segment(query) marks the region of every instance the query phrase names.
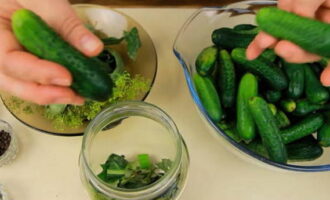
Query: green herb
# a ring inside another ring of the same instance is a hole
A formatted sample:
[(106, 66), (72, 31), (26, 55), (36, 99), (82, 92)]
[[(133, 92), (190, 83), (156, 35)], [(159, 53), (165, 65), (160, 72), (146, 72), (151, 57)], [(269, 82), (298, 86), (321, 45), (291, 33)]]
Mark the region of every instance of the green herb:
[(120, 44), (123, 40), (125, 40), (127, 44), (127, 53), (130, 59), (134, 60), (136, 59), (138, 50), (141, 46), (141, 41), (139, 36), (138, 31), (136, 27), (134, 27), (129, 31), (124, 31), (124, 36), (120, 38), (111, 37), (105, 38), (102, 39), (103, 42), (105, 46), (114, 45)]
[(172, 166), (172, 162), (168, 159), (162, 159), (162, 161), (158, 163), (153, 163), (149, 155), (147, 154), (141, 154), (137, 155), (137, 159), (133, 161), (127, 161), (124, 156), (120, 156), (116, 154), (111, 154), (105, 163), (101, 165), (103, 171), (97, 176), (102, 180), (117, 187), (129, 189), (133, 189), (143, 187), (151, 184), (155, 182), (161, 178)]

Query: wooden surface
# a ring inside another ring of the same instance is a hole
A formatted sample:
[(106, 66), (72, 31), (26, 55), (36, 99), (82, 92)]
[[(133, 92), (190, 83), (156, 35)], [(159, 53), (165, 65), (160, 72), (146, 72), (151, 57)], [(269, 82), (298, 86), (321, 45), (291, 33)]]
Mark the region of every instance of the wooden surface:
[(73, 3), (88, 3), (104, 5), (109, 5), (115, 7), (194, 7), (213, 6), (220, 6), (225, 5), (229, 3), (237, 2), (237, 0), (185, 0), (70, 0), (72, 4)]

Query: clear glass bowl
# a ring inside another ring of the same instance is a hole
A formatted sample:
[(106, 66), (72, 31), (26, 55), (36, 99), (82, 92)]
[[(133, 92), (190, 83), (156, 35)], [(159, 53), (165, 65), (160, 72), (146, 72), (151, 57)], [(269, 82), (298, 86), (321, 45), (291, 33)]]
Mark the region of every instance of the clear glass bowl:
[[(90, 4), (78, 4), (73, 6), (79, 16), (85, 24), (89, 24), (94, 28), (109, 36), (121, 38), (123, 31), (127, 31), (134, 27), (138, 29), (142, 45), (139, 50), (138, 55), (135, 61), (133, 61), (127, 57), (126, 48), (123, 43), (114, 47), (123, 57), (126, 63), (125, 68), (131, 75), (136, 75), (138, 74), (147, 79), (150, 80), (150, 89), (152, 86), (156, 77), (157, 67), (157, 54), (153, 42), (151, 38), (141, 25), (132, 18), (123, 13), (108, 7)], [(43, 108), (27, 102), (20, 102), (7, 93), (1, 92), (1, 97), (7, 109), (20, 121), (26, 125), (41, 132), (61, 136), (76, 136), (83, 135), (84, 130), (89, 122), (77, 128), (70, 128), (68, 127), (60, 130), (54, 127), (51, 120), (48, 119), (43, 116)], [(135, 100), (144, 100), (148, 95), (150, 90), (138, 96)], [(33, 112), (30, 112), (31, 108), (33, 108)]]
[[(185, 186), (189, 163), (189, 157), (187, 149), (183, 139), (171, 118), (163, 111), (159, 108), (148, 103), (135, 101), (123, 102), (111, 106), (103, 111), (93, 120), (89, 124), (85, 131), (83, 139), (80, 157), (80, 170), (82, 180), (92, 200), (105, 200), (109, 199), (124, 200), (173, 200), (178, 199)], [(100, 164), (104, 163), (112, 152), (119, 155), (124, 155), (127, 160), (134, 160), (137, 154), (148, 154), (156, 163), (162, 159), (170, 159), (173, 163), (171, 169), (165, 175), (155, 182), (147, 186), (136, 189), (122, 189), (106, 183), (96, 176), (102, 171)]]
[(9, 134), (11, 138), (10, 143), (7, 150), (0, 156), (0, 167), (7, 164), (11, 163), (15, 158), (18, 151), (18, 143), (16, 135), (13, 130), (10, 124), (2, 120), (0, 120), (0, 131), (3, 130), (9, 133)]
[(217, 127), (215, 123), (208, 117), (204, 108), (203, 107), (195, 89), (192, 78), (195, 73), (195, 60), (199, 52), (206, 47), (212, 45), (211, 36), (213, 30), (223, 27), (232, 27), (238, 24), (248, 23), (255, 24), (255, 11), (266, 6), (276, 6), (276, 1), (243, 1), (222, 7), (218, 7), (202, 8), (197, 11), (188, 19), (179, 32), (174, 43), (173, 50), (175, 55), (182, 66), (191, 95), (197, 107), (202, 119), (206, 122), (212, 133), (220, 140), (223, 145), (244, 159), (252, 162), (256, 164), (272, 168), (273, 169), (279, 169), (279, 168), (296, 171), (305, 171), (309, 172), (324, 171), (330, 170), (330, 149), (325, 148), (322, 156), (315, 161), (299, 162), (284, 164), (277, 163), (263, 157), (251, 151), (244, 146), (236, 142), (226, 135), (223, 130)]

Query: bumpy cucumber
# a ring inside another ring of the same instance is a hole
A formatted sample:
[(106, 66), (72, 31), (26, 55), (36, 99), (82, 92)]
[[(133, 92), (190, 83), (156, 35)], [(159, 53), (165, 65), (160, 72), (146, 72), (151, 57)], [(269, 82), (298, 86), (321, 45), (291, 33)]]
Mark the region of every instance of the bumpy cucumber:
[(256, 130), (255, 123), (252, 118), (252, 116), (249, 110), (248, 106), (248, 102), (250, 98), (256, 96), (258, 93), (258, 82), (256, 78), (253, 74), (249, 73), (247, 73), (241, 78), (238, 89), (237, 100), (236, 108), (237, 126), (237, 130), (241, 138), (246, 142), (250, 142), (256, 135)]
[(235, 26), (234, 25), (233, 29), (238, 31), (247, 30), (255, 29), (256, 27), (256, 25), (250, 24), (239, 24)]
[(196, 65), (196, 69), (199, 74), (203, 76), (210, 75), (213, 71), (215, 67), (216, 64), (218, 51), (216, 47), (212, 46), (210, 47), (208, 47), (202, 50), (197, 57), (195, 64)]
[(259, 58), (258, 58), (254, 60), (248, 60), (245, 55), (246, 51), (245, 49), (241, 48), (235, 48), (231, 53), (232, 58), (234, 62), (238, 64), (238, 67), (242, 67), (246, 70), (251, 72), (259, 76), (268, 82), (268, 83), (273, 89), (278, 90), (282, 90), (286, 88), (287, 88), (288, 84), (287, 78), (286, 77), (279, 67), (276, 66), (269, 62), (266, 62)]
[(315, 132), (323, 125), (324, 121), (322, 114), (318, 113), (319, 114), (313, 114), (305, 118), (299, 122), (282, 130), (281, 131), (281, 135), (285, 144), (287, 144), (302, 138)]
[(288, 159), (291, 161), (296, 161), (294, 162), (301, 161), (309, 161), (314, 160), (320, 157), (323, 153), (323, 149), (318, 144), (316, 139), (311, 135), (310, 135), (287, 145), (286, 146), (288, 154)]
[(307, 98), (311, 103), (320, 104), (324, 103), (329, 100), (330, 94), (329, 96), (329, 91), (320, 83), (319, 79), (315, 74), (315, 73), (311, 68), (311, 66), (306, 65), (308, 66), (304, 67), (305, 71), (305, 93)]
[(221, 50), (219, 53), (219, 78), (218, 85), (220, 89), (220, 94), (221, 100), (223, 107), (227, 108), (232, 106), (234, 104), (236, 92), (236, 78), (234, 65), (229, 54), (226, 50)]
[(329, 39), (330, 31), (330, 25), (321, 21), (312, 19), (305, 17), (299, 16), (290, 12), (285, 11), (274, 7), (261, 8), (257, 14), (256, 19), (257, 23), (262, 30), (278, 38), (291, 41), (306, 50), (313, 53), (326, 57), (330, 57), (330, 37)]
[(268, 90), (265, 92), (265, 96), (268, 102), (273, 103), (274, 103), (280, 100), (282, 95), (280, 91), (274, 90)]
[(231, 49), (236, 48), (246, 48), (254, 38), (260, 30), (257, 28), (252, 29), (248, 30), (235, 30), (230, 28), (224, 27), (225, 28), (220, 28), (213, 31), (212, 36), (212, 40), (215, 45), (221, 48)]
[(303, 94), (304, 90), (305, 78), (305, 74), (304, 67), (306, 67), (306, 64), (295, 64), (291, 63), (283, 62), (283, 68), (286, 73), (287, 77), (288, 77), (289, 83), (287, 91), (287, 96), (290, 98), (295, 99), (300, 98)]
[(279, 128), (283, 128), (289, 126), (291, 123), (289, 119), (285, 113), (282, 111), (280, 110), (279, 109), (275, 115), (276, 122)]
[(318, 131), (317, 134), (317, 139), (320, 145), (325, 147), (329, 147), (330, 145), (330, 122), (326, 122), (328, 123), (324, 123)]
[(218, 94), (211, 79), (207, 77), (203, 77), (198, 74), (195, 74), (193, 78), (195, 86), (196, 89), (202, 104), (205, 109), (207, 113), (213, 121), (218, 122), (220, 121), (223, 115), (223, 112)]
[(296, 107), (294, 111), (292, 113), (297, 116), (304, 116), (327, 107), (326, 105), (320, 104), (314, 104), (310, 102), (306, 99), (304, 99), (296, 101)]
[(71, 73), (73, 78), (72, 89), (82, 96), (93, 100), (104, 101), (108, 99), (112, 93), (113, 82), (108, 75), (101, 61), (94, 58), (89, 58), (85, 56), (64, 40), (38, 16), (31, 11), (23, 9), (15, 11), (12, 17), (12, 26), (14, 34), (18, 40), (28, 51), (41, 58), (58, 63), (67, 68)]
[(217, 123), (217, 126), (222, 129), (225, 133), (226, 134), (231, 138), (238, 143), (241, 142), (241, 139), (236, 128), (235, 123), (231, 123), (223, 121), (219, 122), (221, 123)]
[(276, 162), (285, 163), (287, 162), (287, 154), (286, 149), (284, 144), (274, 117), (269, 108), (266, 101), (260, 97), (254, 97), (249, 100), (249, 109), (257, 126), (264, 145), (268, 153), (270, 159)]
[[(314, 160), (318, 158), (323, 154), (323, 150), (317, 143), (317, 142), (314, 137), (310, 135), (303, 138), (295, 142), (286, 145), (286, 149), (288, 157), (288, 160), (295, 162), (299, 162), (308, 161)], [(248, 149), (264, 157), (268, 158), (269, 156), (265, 147), (260, 140), (256, 140), (246, 145)]]
[(281, 100), (280, 104), (282, 108), (284, 111), (289, 113), (294, 111), (296, 108), (296, 102), (291, 99), (285, 99)]
[(275, 52), (273, 52), (275, 51), (271, 49), (267, 49), (261, 54), (260, 54), (259, 58), (267, 62), (271, 62), (272, 63), (276, 60), (277, 56)]

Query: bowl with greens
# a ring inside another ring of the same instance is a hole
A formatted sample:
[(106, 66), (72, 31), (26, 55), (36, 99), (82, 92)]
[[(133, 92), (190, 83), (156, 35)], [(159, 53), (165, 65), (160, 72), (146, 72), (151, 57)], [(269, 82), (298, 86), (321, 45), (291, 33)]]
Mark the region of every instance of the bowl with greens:
[[(131, 100), (138, 100), (143, 101), (148, 95), (155, 78), (157, 69), (157, 55), (152, 41), (150, 37), (140, 24), (130, 17), (118, 11), (106, 7), (88, 4), (73, 5), (75, 10), (86, 26), (93, 32), (103, 41), (105, 48), (96, 58), (91, 58), (102, 64), (102, 76), (109, 79), (107, 83), (112, 83), (104, 88), (111, 88), (111, 94), (103, 95), (101, 102), (96, 98), (87, 98), (84, 105), (80, 106), (58, 104), (42, 106), (30, 103), (5, 93), (0, 94), (3, 102), (9, 111), (21, 122), (30, 127), (42, 132), (56, 135), (69, 136), (82, 135), (88, 123), (102, 110), (111, 105), (122, 101)], [(96, 81), (90, 81), (94, 86)], [(89, 96), (95, 97), (95, 93)], [(90, 93), (94, 93), (91, 89)], [(98, 89), (93, 90), (98, 92)]]

